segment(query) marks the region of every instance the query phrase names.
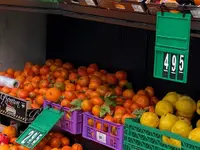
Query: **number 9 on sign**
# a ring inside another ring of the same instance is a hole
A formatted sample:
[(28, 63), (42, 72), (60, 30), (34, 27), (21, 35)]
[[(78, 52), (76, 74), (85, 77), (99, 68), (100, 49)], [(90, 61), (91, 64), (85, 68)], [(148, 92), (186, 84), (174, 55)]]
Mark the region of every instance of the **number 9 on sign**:
[(181, 80), (183, 80), (184, 68), (184, 55), (169, 53), (164, 53), (163, 62), (163, 71), (162, 76), (166, 78)]

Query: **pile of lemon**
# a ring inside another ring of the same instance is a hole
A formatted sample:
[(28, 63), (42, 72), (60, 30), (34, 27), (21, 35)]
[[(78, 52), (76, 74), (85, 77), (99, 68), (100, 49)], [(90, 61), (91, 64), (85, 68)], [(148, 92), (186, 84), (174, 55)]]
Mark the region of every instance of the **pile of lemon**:
[[(193, 117), (195, 112), (199, 113), (200, 115), (200, 111), (198, 107), (199, 106), (200, 106), (200, 100), (196, 103), (191, 97), (183, 95), (181, 95), (175, 92), (170, 92), (160, 101), (156, 104), (155, 109), (155, 113), (153, 112), (146, 112), (141, 116), (140, 121), (141, 124), (155, 128), (159, 128), (161, 130), (165, 130), (179, 135), (183, 137), (188, 138), (195, 141), (200, 142), (200, 119), (197, 123), (195, 128), (193, 129), (192, 125), (191, 124), (191, 120)], [(177, 147), (181, 147), (181, 141), (165, 136), (163, 136), (162, 139), (164, 143), (176, 146)]]

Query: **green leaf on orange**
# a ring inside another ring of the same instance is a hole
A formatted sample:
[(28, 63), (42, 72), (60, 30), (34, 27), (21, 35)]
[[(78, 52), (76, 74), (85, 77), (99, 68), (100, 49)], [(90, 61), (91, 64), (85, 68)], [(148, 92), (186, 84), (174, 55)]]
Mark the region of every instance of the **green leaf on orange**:
[(102, 107), (101, 105), (100, 113), (100, 117), (102, 117), (106, 115), (107, 113), (110, 114), (111, 110), (110, 112), (110, 107), (105, 105), (103, 105)]
[(69, 111), (71, 112), (75, 110), (81, 110), (81, 106), (82, 100), (80, 99), (76, 99), (74, 100), (70, 103), (72, 107), (71, 107)]

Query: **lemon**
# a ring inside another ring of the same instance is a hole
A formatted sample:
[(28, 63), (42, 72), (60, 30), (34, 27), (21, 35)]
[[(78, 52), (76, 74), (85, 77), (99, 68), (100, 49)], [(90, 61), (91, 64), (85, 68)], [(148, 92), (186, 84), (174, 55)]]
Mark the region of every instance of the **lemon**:
[(199, 128), (200, 126), (200, 119), (199, 119), (196, 124), (196, 127)]
[(150, 112), (146, 112), (144, 113), (143, 113), (140, 119), (140, 123), (147, 126), (155, 128), (157, 128), (159, 124), (159, 118), (156, 113)]
[(187, 123), (186, 121), (182, 120), (178, 120), (173, 126), (171, 130), (172, 133), (175, 133), (180, 135), (184, 137), (188, 137), (189, 134), (192, 129), (192, 126)]
[(164, 115), (168, 113), (173, 113), (173, 107), (171, 103), (167, 101), (163, 100), (160, 101), (156, 104), (155, 109), (156, 114), (160, 116)]
[(200, 142), (200, 128), (196, 128), (192, 130), (189, 134), (188, 138), (195, 141)]
[(164, 100), (170, 102), (173, 106), (175, 109), (176, 105), (176, 101), (178, 100), (179, 96), (176, 92), (170, 92), (161, 100)]
[(162, 137), (162, 141), (166, 144), (170, 144), (170, 138), (168, 138), (168, 137), (163, 135)]
[(186, 121), (190, 126), (191, 124), (191, 123), (190, 119), (186, 118), (187, 117), (177, 116), (179, 120), (183, 120)]
[(179, 120), (175, 115), (168, 113), (167, 114), (162, 116), (160, 119), (159, 128), (160, 130), (164, 130), (171, 131), (171, 129), (175, 123)]
[(181, 148), (181, 141), (180, 141), (176, 139), (170, 138), (170, 144), (177, 147)]
[(192, 119), (193, 115), (194, 114), (188, 114), (183, 112), (177, 111), (176, 114), (176, 116), (184, 117), (189, 119), (190, 121)]
[(191, 97), (187, 96), (183, 96), (179, 98), (176, 103), (176, 108), (180, 115), (184, 117), (192, 116), (196, 110), (196, 103)]

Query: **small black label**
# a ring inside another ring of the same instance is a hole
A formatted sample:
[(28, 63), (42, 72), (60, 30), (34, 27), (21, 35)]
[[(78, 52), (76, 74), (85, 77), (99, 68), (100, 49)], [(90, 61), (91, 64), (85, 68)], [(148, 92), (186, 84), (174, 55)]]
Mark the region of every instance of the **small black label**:
[(168, 77), (169, 65), (169, 53), (164, 53), (163, 62), (163, 74), (162, 72), (163, 76), (163, 77), (167, 78)]
[(184, 55), (179, 55), (179, 61), (178, 68), (178, 72), (177, 79), (179, 80), (183, 80), (184, 72), (184, 64), (185, 66), (184, 61)]
[(177, 62), (177, 58), (175, 54), (171, 54), (171, 58), (170, 71), (170, 78), (172, 79), (176, 79), (176, 74)]

